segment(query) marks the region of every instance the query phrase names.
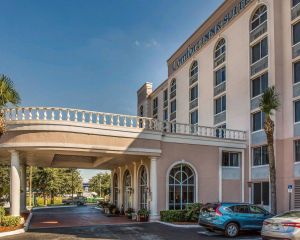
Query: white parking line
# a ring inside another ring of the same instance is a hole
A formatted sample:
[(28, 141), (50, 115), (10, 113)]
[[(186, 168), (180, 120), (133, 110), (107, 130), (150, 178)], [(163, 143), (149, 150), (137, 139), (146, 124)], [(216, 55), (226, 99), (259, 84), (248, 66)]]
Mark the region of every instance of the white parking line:
[[(223, 236), (224, 235), (213, 232), (203, 231), (199, 231), (196, 233), (203, 235), (213, 237)], [(236, 240), (261, 240), (262, 238), (258, 236), (240, 236), (242, 237), (234, 238)], [(224, 239), (228, 239), (230, 238), (225, 238), (224, 236)]]

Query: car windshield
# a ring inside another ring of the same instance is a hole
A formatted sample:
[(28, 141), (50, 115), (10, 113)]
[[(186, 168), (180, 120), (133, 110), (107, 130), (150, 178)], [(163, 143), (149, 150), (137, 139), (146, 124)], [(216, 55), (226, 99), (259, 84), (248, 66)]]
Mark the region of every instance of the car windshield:
[(276, 216), (276, 217), (285, 218), (300, 218), (300, 211), (290, 211), (292, 212), (287, 212)]

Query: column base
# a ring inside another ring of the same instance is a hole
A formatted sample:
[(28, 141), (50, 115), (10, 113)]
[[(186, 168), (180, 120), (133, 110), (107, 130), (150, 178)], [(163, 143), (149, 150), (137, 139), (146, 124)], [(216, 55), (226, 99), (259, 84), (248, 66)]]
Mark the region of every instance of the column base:
[(156, 222), (160, 220), (160, 215), (150, 215), (149, 217), (149, 221), (152, 222)]

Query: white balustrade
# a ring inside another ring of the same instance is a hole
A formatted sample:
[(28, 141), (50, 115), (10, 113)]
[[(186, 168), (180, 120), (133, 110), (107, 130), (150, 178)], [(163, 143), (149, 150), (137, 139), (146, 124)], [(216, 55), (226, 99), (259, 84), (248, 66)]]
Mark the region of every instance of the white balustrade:
[(29, 121), (33, 120), (38, 121), (63, 121), (78, 122), (79, 119), (83, 123), (122, 127), (129, 128), (136, 128), (163, 132), (175, 134), (196, 135), (194, 136), (209, 137), (223, 139), (239, 140), (246, 141), (246, 132), (237, 130), (217, 128), (211, 127), (194, 125), (177, 123), (164, 121), (164, 122), (155, 119), (143, 117), (108, 113), (88, 111), (67, 108), (29, 107), (22, 107), (20, 108), (8, 108), (3, 110), (3, 113), (7, 121)]

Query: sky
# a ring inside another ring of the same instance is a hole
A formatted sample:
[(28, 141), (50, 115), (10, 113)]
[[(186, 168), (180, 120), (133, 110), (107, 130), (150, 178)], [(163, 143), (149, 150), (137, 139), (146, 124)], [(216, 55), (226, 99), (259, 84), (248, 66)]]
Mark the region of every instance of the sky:
[[(178, 48), (224, 0), (71, 0), (25, 0), (0, 0), (1, 5), (0, 24), (0, 73), (7, 75), (13, 80), (22, 98), (22, 106), (41, 106), (66, 107), (107, 112), (112, 112), (136, 115), (136, 92), (143, 83), (152, 82), (155, 87), (167, 78), (167, 60)], [(86, 180), (94, 171), (83, 171)]]

